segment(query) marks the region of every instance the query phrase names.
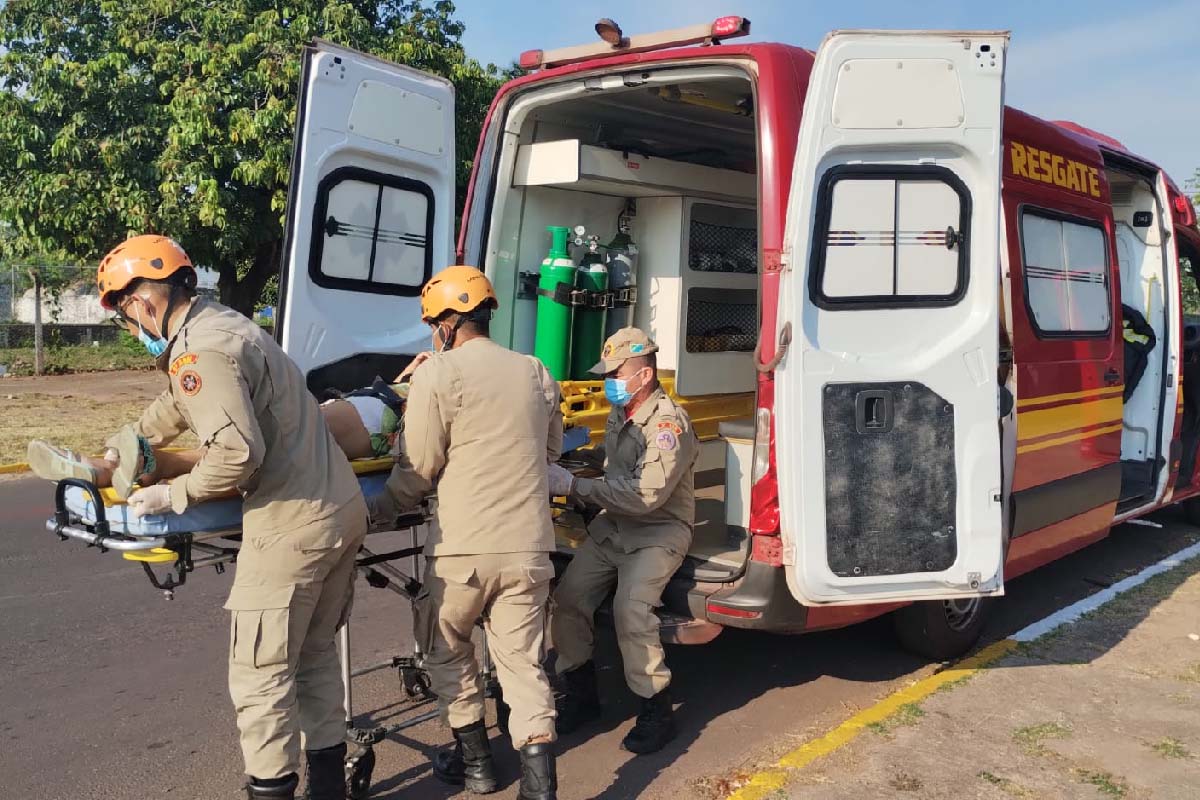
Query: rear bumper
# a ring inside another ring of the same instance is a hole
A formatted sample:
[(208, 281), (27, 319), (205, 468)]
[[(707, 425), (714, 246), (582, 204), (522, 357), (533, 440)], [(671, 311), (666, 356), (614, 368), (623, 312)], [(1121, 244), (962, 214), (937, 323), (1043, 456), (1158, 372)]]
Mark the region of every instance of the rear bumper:
[(788, 589), (784, 568), (750, 560), (740, 577), (729, 583), (698, 583), (694, 581), (673, 580), (663, 594), (664, 607), (674, 615), (687, 616), (713, 625), (788, 634), (802, 633), (807, 627), (807, 609), (796, 601)]
[(788, 587), (784, 568), (750, 560), (741, 578), (708, 596), (705, 606), (705, 619), (725, 626), (789, 634), (801, 633), (806, 629), (808, 621), (808, 609), (795, 600)]

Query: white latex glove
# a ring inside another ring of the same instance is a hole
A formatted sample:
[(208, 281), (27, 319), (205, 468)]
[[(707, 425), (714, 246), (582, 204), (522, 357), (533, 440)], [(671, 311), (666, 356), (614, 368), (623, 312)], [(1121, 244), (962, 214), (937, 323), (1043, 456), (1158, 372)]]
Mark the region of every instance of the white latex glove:
[(433, 353), (429, 351), (424, 351), (417, 354), (413, 359), (394, 380), (395, 383), (399, 383), (410, 377), (420, 365), (432, 357)]
[(127, 502), (135, 518), (139, 518), (149, 515), (159, 515), (171, 510), (170, 486), (166, 482), (139, 489), (130, 495)]
[(574, 477), (570, 471), (556, 463), (548, 464), (548, 482), (550, 495), (554, 497), (564, 497), (569, 495), (574, 483)]

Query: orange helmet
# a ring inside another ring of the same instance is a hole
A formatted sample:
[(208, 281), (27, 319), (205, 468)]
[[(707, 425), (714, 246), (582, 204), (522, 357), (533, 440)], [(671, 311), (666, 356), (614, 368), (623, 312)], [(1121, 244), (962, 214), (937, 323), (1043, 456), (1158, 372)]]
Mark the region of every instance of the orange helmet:
[(194, 272), (193, 264), (183, 248), (171, 238), (153, 234), (134, 236), (118, 245), (106, 255), (100, 264), (97, 273), (97, 283), (101, 304), (104, 308), (113, 310), (112, 297), (138, 279), (164, 280), (185, 268)]
[(432, 277), (424, 286), (421, 293), (421, 312), (423, 322), (432, 322), (448, 311), (467, 313), (483, 306), (494, 309), (499, 306), (492, 284), (481, 271), (472, 266), (456, 265), (447, 267)]

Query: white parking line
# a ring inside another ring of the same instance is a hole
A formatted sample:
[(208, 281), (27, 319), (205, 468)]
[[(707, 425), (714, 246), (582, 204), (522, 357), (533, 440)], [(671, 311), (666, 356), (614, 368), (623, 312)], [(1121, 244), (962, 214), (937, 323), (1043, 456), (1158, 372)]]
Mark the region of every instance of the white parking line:
[(1096, 609), (1123, 593), (1143, 583), (1153, 577), (1174, 568), (1191, 559), (1200, 556), (1200, 542), (1183, 549), (1134, 575), (1058, 611), (1051, 615), (1028, 626), (1009, 637), (1017, 642), (1027, 642), (1032, 641), (1063, 625), (1075, 622), (1083, 615)]

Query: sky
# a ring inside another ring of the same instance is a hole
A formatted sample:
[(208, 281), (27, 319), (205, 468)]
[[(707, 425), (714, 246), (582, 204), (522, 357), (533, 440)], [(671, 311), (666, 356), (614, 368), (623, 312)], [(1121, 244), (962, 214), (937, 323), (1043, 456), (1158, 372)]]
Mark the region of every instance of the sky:
[(656, 31), (707, 21), (726, 14), (740, 14), (752, 20), (752, 40), (781, 42), (815, 49), (829, 30), (850, 28), (1005, 29), (1012, 33), (1006, 78), (1006, 102), (1043, 118), (1072, 120), (1118, 139), (1130, 150), (1159, 164), (1181, 185), (1200, 169), (1200, 5), (1193, 0), (1146, 0), (1140, 3), (1123, 0), (996, 0), (992, 2), (940, 0), (839, 0), (816, 3), (805, 0), (623, 0), (557, 2), (549, 0), (456, 0), (457, 15), (465, 24), (464, 45), (471, 56), (485, 63), (510, 64), (523, 50), (552, 48), (595, 41), (594, 22), (603, 15), (617, 20), (626, 34)]

